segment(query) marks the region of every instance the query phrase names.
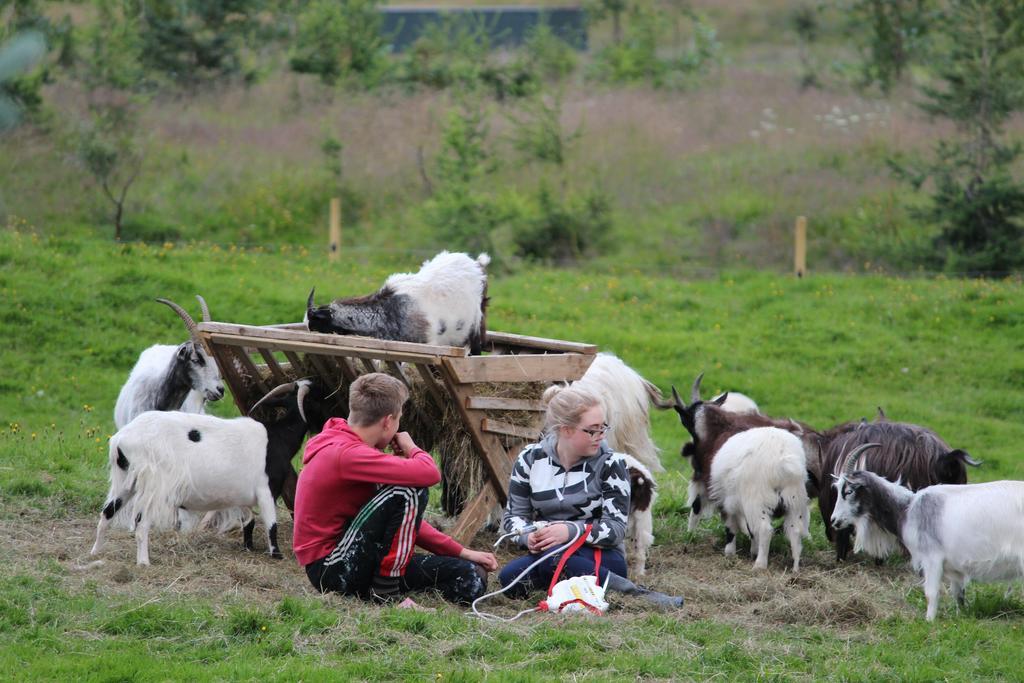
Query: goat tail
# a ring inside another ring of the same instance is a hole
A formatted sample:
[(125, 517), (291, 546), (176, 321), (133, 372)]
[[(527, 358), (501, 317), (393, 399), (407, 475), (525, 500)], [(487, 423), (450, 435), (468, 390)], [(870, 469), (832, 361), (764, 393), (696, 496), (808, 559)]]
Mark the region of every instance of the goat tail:
[(134, 515), (132, 511), (134, 507), (130, 498), (129, 492), (134, 492), (135, 486), (134, 476), (130, 469), (130, 462), (121, 446), (117, 433), (110, 438), (108, 456), (110, 470), (109, 474), (110, 486), (103, 508), (105, 512), (110, 511), (110, 524), (116, 528), (128, 529), (132, 526)]
[(491, 263), (491, 257), (485, 252), (481, 252), (478, 256), (476, 260), (480, 267), (484, 269)]

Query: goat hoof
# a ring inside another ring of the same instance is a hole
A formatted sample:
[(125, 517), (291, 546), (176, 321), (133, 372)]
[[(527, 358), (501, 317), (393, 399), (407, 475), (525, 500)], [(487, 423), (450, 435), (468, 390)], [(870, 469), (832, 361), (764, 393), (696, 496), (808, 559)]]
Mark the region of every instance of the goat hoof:
[(276, 559), (283, 559), (283, 555), (279, 550), (275, 550), (270, 552), (270, 554), (271, 558)]

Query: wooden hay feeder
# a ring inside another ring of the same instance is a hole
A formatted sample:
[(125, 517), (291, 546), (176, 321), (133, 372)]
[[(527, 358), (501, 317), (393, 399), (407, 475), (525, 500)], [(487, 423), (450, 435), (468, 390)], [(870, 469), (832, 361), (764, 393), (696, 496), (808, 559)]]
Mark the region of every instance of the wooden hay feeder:
[[(215, 358), (242, 415), (275, 385), (305, 377), (317, 377), (325, 386), (337, 388), (331, 413), (345, 417), (349, 384), (358, 376), (369, 372), (387, 372), (410, 386), (411, 402), (429, 402), (432, 413), (455, 417), (455, 430), (463, 429), (473, 452), (482, 466), (483, 484), (463, 509), (450, 535), (465, 544), (471, 540), (496, 504), (504, 505), (513, 461), (523, 446), (539, 438), (544, 414), (540, 399), (543, 389), (554, 382), (578, 380), (590, 366), (598, 349), (593, 345), (489, 331), (484, 356), (469, 356), (464, 348), (401, 342), (310, 332), (303, 323), (272, 326), (257, 326), (218, 322), (199, 323), (199, 334)], [(428, 448), (436, 442), (441, 449), (446, 440), (423, 435), (404, 425), (416, 442)], [(424, 406), (413, 406), (412, 411), (424, 411)], [(443, 429), (450, 430), (453, 426), (446, 421)], [(406, 417), (410, 417), (410, 404), (406, 405)]]

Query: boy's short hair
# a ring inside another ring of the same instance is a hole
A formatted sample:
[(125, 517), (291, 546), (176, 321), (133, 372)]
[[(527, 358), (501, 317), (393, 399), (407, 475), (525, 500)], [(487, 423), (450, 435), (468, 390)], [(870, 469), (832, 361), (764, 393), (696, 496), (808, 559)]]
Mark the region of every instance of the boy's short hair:
[(408, 398), (408, 390), (404, 384), (396, 378), (384, 373), (369, 373), (359, 377), (351, 384), (349, 392), (349, 411), (348, 422), (355, 426), (366, 426), (373, 425), (387, 415), (397, 415)]

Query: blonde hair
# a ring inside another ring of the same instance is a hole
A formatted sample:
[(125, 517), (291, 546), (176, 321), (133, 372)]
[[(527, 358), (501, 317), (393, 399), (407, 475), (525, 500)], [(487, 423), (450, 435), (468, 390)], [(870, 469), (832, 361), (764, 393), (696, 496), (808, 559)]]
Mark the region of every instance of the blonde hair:
[(352, 425), (362, 427), (372, 425), (388, 415), (397, 415), (408, 398), (408, 389), (399, 379), (383, 373), (368, 373), (357, 378), (351, 385), (349, 391), (349, 411), (348, 422)]
[(571, 385), (554, 385), (546, 389), (542, 397), (542, 402), (546, 407), (544, 432), (549, 433), (561, 427), (577, 427), (583, 412), (595, 406), (601, 406), (604, 410), (604, 404), (601, 398), (588, 388)]

